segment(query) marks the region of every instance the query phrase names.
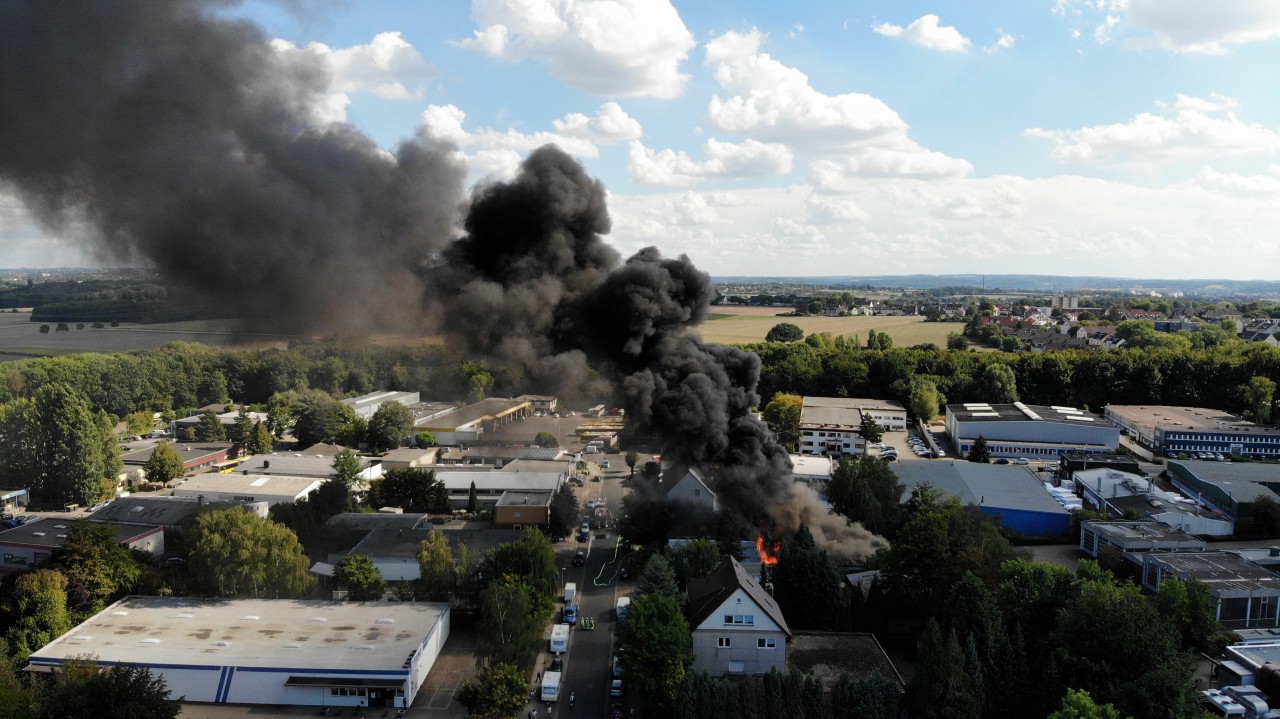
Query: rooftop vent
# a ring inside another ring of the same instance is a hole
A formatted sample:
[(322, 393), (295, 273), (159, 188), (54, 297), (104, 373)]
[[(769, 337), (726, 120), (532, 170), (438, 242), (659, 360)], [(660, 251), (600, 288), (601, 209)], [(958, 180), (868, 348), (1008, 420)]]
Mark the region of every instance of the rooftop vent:
[(243, 621), (255, 621), (259, 619), (259, 615), (246, 615), (240, 618)]

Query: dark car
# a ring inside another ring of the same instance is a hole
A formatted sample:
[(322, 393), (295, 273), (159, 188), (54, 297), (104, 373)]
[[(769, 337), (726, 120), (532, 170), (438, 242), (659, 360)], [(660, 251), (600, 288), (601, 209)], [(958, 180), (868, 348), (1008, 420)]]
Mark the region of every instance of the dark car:
[(570, 604), (564, 607), (563, 612), (563, 622), (572, 625), (577, 624), (577, 619), (578, 609), (577, 605)]
[(555, 657), (546, 671), (553, 672), (563, 672), (563, 659), (560, 657)]
[(578, 536), (578, 542), (584, 542), (589, 541), (590, 537), (590, 533), (589, 529), (579, 531)]
[(579, 549), (575, 554), (573, 561), (573, 566), (583, 566), (585, 563), (585, 552)]
[(624, 714), (622, 704), (619, 702), (614, 702), (610, 705), (609, 712), (609, 719), (623, 719)]
[(619, 568), (619, 576), (623, 579), (629, 579), (631, 572), (629, 566), (624, 565)]
[(999, 458), (992, 460), (992, 464), (997, 464), (1006, 465), (1010, 464), (1010, 460), (1006, 458)]

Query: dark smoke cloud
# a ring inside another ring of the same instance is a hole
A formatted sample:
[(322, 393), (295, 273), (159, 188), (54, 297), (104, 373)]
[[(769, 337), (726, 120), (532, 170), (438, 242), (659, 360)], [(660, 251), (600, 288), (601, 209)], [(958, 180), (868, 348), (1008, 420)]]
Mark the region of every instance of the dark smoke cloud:
[(750, 412), (758, 403), (759, 358), (752, 354), (703, 342), (689, 329), (706, 319), (714, 290), (709, 277), (684, 257), (666, 258), (650, 247), (623, 262), (602, 237), (610, 231), (604, 188), (567, 155), (552, 146), (532, 152), (513, 181), (478, 188), (464, 209), (463, 168), (450, 159), (453, 150), (421, 134), (389, 154), (348, 125), (315, 126), (312, 114), (330, 81), (303, 53), (285, 60), (270, 49), (257, 26), (216, 16), (220, 3), (8, 0), (0, 4), (0, 180), (12, 186), (44, 225), (53, 230), (86, 223), (95, 247), (117, 257), (144, 257), (168, 278), (250, 322), (312, 330), (434, 329), (467, 355), (482, 355), (541, 389), (567, 388), (592, 367), (612, 382), (628, 412), (630, 432), (662, 438), (666, 457), (710, 471), (722, 502), (761, 527), (815, 520), (821, 513), (815, 501), (791, 490), (788, 457)]
[(116, 258), (146, 257), (165, 277), (225, 307), (229, 314), (278, 327), (324, 329), (374, 320), (387, 327), (411, 315), (416, 270), (451, 237), (462, 198), (463, 170), (427, 138), (415, 138), (389, 156), (368, 138), (346, 126), (313, 127), (311, 113), (330, 82), (324, 70), (278, 57), (255, 25), (215, 17), (220, 2), (56, 2), (8, 0), (0, 8), (0, 174), (46, 227), (54, 231), (82, 223), (94, 229), (94, 247)]

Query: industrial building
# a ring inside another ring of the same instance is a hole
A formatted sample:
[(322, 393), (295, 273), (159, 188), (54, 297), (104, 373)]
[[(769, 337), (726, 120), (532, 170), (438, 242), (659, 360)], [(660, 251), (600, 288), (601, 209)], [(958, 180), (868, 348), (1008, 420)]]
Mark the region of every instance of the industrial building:
[[(26, 571), (44, 564), (56, 550), (62, 547), (68, 538), (71, 520), (43, 518), (0, 533), (0, 572), (5, 573)], [(164, 553), (164, 531), (160, 526), (111, 525), (119, 543), (128, 548), (159, 555)]]
[(907, 415), (905, 408), (897, 401), (857, 398), (803, 397), (801, 413), (799, 450), (801, 454), (839, 456), (847, 454), (859, 454), (865, 451), (865, 442), (860, 433), (863, 414), (871, 416), (884, 431), (906, 431)]
[(998, 518), (1005, 527), (1028, 536), (1059, 536), (1068, 534), (1071, 514), (1045, 488), (1032, 472), (1025, 467), (1013, 465), (997, 465), (951, 460), (926, 462), (897, 462), (892, 465), (894, 472), (906, 487), (901, 501), (906, 502), (917, 485), (928, 483), (943, 494), (958, 498), (962, 504), (977, 506), (984, 515)]
[[(243, 474), (250, 474), (262, 476), (279, 476), (308, 477), (327, 479), (334, 475), (334, 457), (324, 454), (286, 453), (255, 454), (241, 462), (236, 469)], [(361, 469), (357, 476), (361, 479), (371, 480), (382, 476), (383, 467), (377, 459), (365, 456), (357, 456)]]
[(1178, 552), (1182, 551), (1199, 552), (1205, 549), (1206, 541), (1157, 521), (1088, 521), (1081, 524), (1080, 550), (1094, 560), (1108, 547), (1120, 552), (1125, 559), (1139, 567), (1143, 565), (1142, 554), (1149, 552)]
[(239, 505), (239, 503), (217, 503), (206, 501), (198, 497), (177, 497), (171, 495), (133, 496), (116, 498), (106, 506), (87, 517), (90, 522), (153, 527), (158, 526), (168, 529), (180, 529), (190, 524), (201, 511), (207, 508), (226, 508)]
[(1216, 602), (1215, 617), (1227, 629), (1280, 627), (1280, 614), (1276, 611), (1280, 603), (1280, 576), (1256, 564), (1229, 552), (1207, 551), (1208, 552), (1148, 553), (1143, 556), (1142, 585), (1157, 593), (1165, 580), (1175, 578), (1185, 582), (1194, 581), (1204, 584)]
[(285, 502), (292, 502), (305, 497), (320, 486), (324, 480), (316, 477), (267, 476), (251, 474), (204, 474), (186, 479), (173, 490), (174, 497), (202, 497), (208, 502), (265, 503), (268, 507)]
[[(453, 446), (478, 442), (483, 438), (485, 432), (525, 418), (533, 414), (531, 401), (502, 398), (487, 398), (478, 402), (458, 408), (452, 406), (440, 412), (435, 406), (430, 410), (415, 410), (415, 432), (431, 432), (440, 445)], [(419, 408), (423, 407), (426, 403), (420, 403)]]
[(550, 521), (553, 493), (549, 491), (507, 491), (499, 498), (494, 508), (493, 522), (496, 527), (547, 526)]
[(1129, 432), (1138, 442), (1166, 456), (1210, 452), (1227, 456), (1241, 456), (1280, 459), (1280, 428), (1259, 426), (1236, 415), (1220, 410), (1204, 408), (1169, 406), (1109, 405), (1106, 409), (1106, 417)]
[[(184, 473), (190, 474), (209, 470), (228, 461), (233, 445), (229, 442), (187, 442), (179, 441), (170, 444), (183, 461)], [(159, 444), (124, 452), (121, 458), (125, 466), (124, 473), (133, 478), (141, 478), (144, 474), (144, 468)]]
[(464, 508), (469, 500), (471, 487), (474, 482), (478, 500), (482, 506), (493, 507), (506, 492), (548, 492), (553, 494), (559, 490), (561, 483), (567, 479), (568, 472), (527, 472), (493, 470), (489, 471), (435, 471), (436, 478), (444, 484), (448, 492), (450, 502), (457, 508)]
[(410, 705), (450, 634), (449, 604), (405, 602), (383, 603), (349, 603), (309, 600), (208, 600), (135, 596), (120, 600), (31, 655), (28, 671), (52, 671), (69, 659), (93, 654), (101, 665), (129, 664), (139, 666), (164, 679), (172, 695), (194, 702), (330, 707), (396, 708)]
[(808, 455), (789, 455), (792, 466), (792, 476), (795, 481), (806, 483), (818, 488), (825, 487), (830, 480), (833, 472), (834, 463), (832, 459), (828, 457)]
[[(198, 427), (203, 418), (203, 413), (175, 420), (169, 424), (170, 437), (180, 441), (183, 437), (184, 431), (189, 429), (194, 430)], [(219, 423), (225, 428), (230, 428), (237, 422), (240, 413), (238, 409), (215, 414)], [(263, 412), (247, 412), (251, 424), (267, 421), (267, 414)]]
[(1119, 430), (1102, 419), (1085, 411), (1068, 407), (1050, 406), (1033, 406), (1017, 402), (1010, 404), (967, 403), (946, 405), (945, 427), (961, 456), (967, 455), (980, 435), (986, 440), (990, 456), (997, 457), (1057, 458), (1064, 453), (1102, 454), (1116, 451), (1119, 445)]
[(388, 402), (395, 401), (407, 407), (419, 403), (420, 395), (416, 392), (380, 391), (342, 400), (341, 403), (351, 408), (357, 416), (367, 419), (371, 418), (382, 405)]
[(1074, 484), (1083, 500), (1082, 507), (1118, 518), (1134, 516), (1157, 521), (1196, 535), (1227, 536), (1234, 533), (1234, 522), (1221, 511), (1211, 506), (1203, 506), (1194, 498), (1175, 492), (1166, 491), (1157, 487), (1154, 478), (1105, 468), (1074, 472)]
[(1280, 496), (1276, 493), (1280, 488), (1280, 472), (1275, 465), (1266, 464), (1188, 460), (1168, 460), (1167, 469), (1170, 483), (1189, 496), (1197, 498), (1201, 503), (1221, 511), (1226, 518), (1234, 521), (1250, 515), (1254, 501), (1264, 497), (1280, 503)]

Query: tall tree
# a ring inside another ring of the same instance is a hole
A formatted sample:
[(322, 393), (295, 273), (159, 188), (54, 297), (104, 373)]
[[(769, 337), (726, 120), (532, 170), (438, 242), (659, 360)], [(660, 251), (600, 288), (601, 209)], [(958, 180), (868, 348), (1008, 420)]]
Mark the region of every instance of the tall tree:
[(421, 542), (417, 556), (420, 572), (419, 584), (428, 601), (450, 601), (458, 585), (458, 567), (455, 563), (447, 536), (438, 529), (431, 529), (426, 539)]
[(912, 416), (927, 422), (938, 414), (940, 406), (945, 402), (945, 398), (931, 379), (914, 375), (908, 382), (908, 395), (906, 399), (906, 405)]
[(371, 507), (395, 506), (407, 512), (417, 513), (450, 511), (448, 493), (442, 481), (437, 479), (434, 471), (417, 468), (397, 469), (388, 470), (381, 479), (372, 481), (367, 500)]
[(476, 680), (463, 682), (456, 691), (455, 698), (466, 710), (470, 719), (508, 719), (527, 706), (527, 697), (525, 689), (526, 677), (519, 667), (506, 663), (499, 663), (479, 669)]
[(773, 575), (776, 601), (792, 628), (811, 629), (834, 629), (843, 613), (839, 594), (841, 582), (828, 558), (826, 550), (819, 549), (808, 527), (803, 524), (783, 543)]
[(1062, 700), (1060, 709), (1047, 717), (1047, 719), (1121, 719), (1119, 711), (1111, 704), (1097, 704), (1091, 697), (1089, 692), (1072, 689), (1068, 689)]
[(628, 450), (624, 456), (624, 460), (629, 470), (629, 478), (634, 478), (635, 470), (639, 457), (639, 453), (635, 450)]
[(1266, 424), (1270, 422), (1272, 417), (1272, 410), (1275, 401), (1276, 381), (1264, 376), (1253, 376), (1246, 387), (1245, 392), (1246, 401), (1251, 410), (1254, 420), (1260, 424)]
[(245, 406), (241, 405), (238, 410), (235, 421), (228, 432), (228, 440), (232, 442), (234, 451), (237, 455), (244, 452), (252, 437), (253, 429), (253, 422)]
[(555, 434), (551, 432), (543, 431), (537, 433), (533, 441), (534, 446), (545, 448), (552, 448), (559, 447), (559, 441)]
[(274, 449), (274, 438), (266, 424), (259, 420), (255, 425), (252, 432), (251, 438), (246, 445), (246, 449), (249, 454), (268, 454)]
[(115, 530), (108, 525), (94, 524), (82, 520), (74, 523), (67, 531), (67, 538), (63, 546), (55, 552), (55, 559), (61, 563), (68, 580), (67, 590), (70, 608), (77, 616), (89, 616), (99, 611), (109, 602), (127, 593), (142, 574), (142, 569), (130, 551), (120, 544)]
[(334, 566), (334, 579), (338, 586), (348, 591), (348, 599), (361, 602), (381, 600), (386, 588), (386, 582), (371, 557), (364, 555), (347, 555)]
[[(574, 530), (579, 514), (579, 506), (574, 487), (563, 482), (553, 498), (551, 507), (550, 530), (551, 535), (561, 537), (567, 536)], [(477, 496), (476, 508), (472, 509), (469, 502), (468, 511), (473, 512), (478, 510), (478, 498)], [(475, 497), (475, 486), (473, 481), (470, 496)]]
[(861, 416), (859, 432), (864, 439), (868, 444), (876, 443), (880, 442), (883, 437), (883, 429), (870, 413), (866, 412), (860, 412)]
[(128, 435), (143, 435), (152, 431), (154, 424), (151, 412), (141, 411), (128, 414), (125, 419)]
[(1008, 365), (997, 363), (990, 363), (985, 366), (979, 379), (979, 386), (983, 396), (983, 400), (987, 402), (1004, 404), (1018, 401), (1018, 395), (1016, 377), (1012, 369)]
[(991, 459), (988, 443), (984, 436), (979, 435), (967, 456), (968, 462), (981, 463), (990, 463)]
[(399, 447), (405, 439), (411, 436), (414, 425), (414, 418), (412, 412), (400, 402), (392, 400), (382, 403), (368, 421), (367, 436), (369, 444), (376, 449), (385, 450)]
[(765, 342), (778, 342), (787, 343), (799, 341), (804, 337), (804, 333), (803, 329), (792, 323), (780, 323), (775, 325), (766, 333)]
[(917, 670), (905, 693), (905, 705), (911, 719), (978, 719), (981, 715), (981, 707), (975, 694), (971, 676), (966, 672), (964, 651), (954, 632), (944, 635), (935, 619), (930, 617), (917, 647)]
[(627, 621), (619, 627), (620, 660), (624, 673), (631, 685), (632, 696), (638, 698), (647, 715), (670, 716), (676, 694), (692, 661), (691, 640), (689, 627), (675, 599), (664, 594), (656, 593), (637, 596), (628, 608)]
[(842, 457), (839, 461), (828, 486), (828, 497), (836, 511), (861, 524), (876, 534), (885, 534), (895, 527), (899, 519), (902, 493), (906, 490), (888, 464), (871, 455), (863, 454), (856, 458)]
[(227, 440), (226, 430), (219, 418), (214, 412), (210, 410), (202, 413), (198, 423), (195, 428), (195, 441), (204, 442), (219, 442)]
[(14, 619), (6, 636), (10, 651), (16, 663), (25, 662), (29, 655), (71, 629), (72, 624), (67, 605), (67, 579), (62, 573), (54, 570), (41, 569), (18, 576), (10, 596), (10, 614)]
[(486, 554), (484, 572), (486, 576), (493, 577), (511, 575), (519, 578), (534, 590), (532, 597), (541, 616), (550, 616), (553, 604), (559, 588), (559, 569), (557, 565), (554, 549), (547, 536), (535, 528), (527, 528), (517, 539), (492, 549)]
[(477, 628), (477, 660), (484, 666), (494, 666), (505, 663), (527, 670), (531, 667), (542, 644), (542, 635), (545, 619), (538, 610), (533, 588), (512, 575), (504, 575), (490, 583), (482, 592), (480, 618)]
[(670, 562), (676, 573), (678, 586), (682, 590), (686, 588), (691, 581), (707, 576), (719, 565), (721, 556), (718, 546), (711, 541), (703, 538), (699, 538), (670, 551)]
[(798, 448), (803, 398), (798, 395), (792, 394), (777, 393), (763, 410), (763, 417), (775, 431), (778, 437), (778, 442), (794, 453)]
[(119, 448), (111, 422), (102, 414), (95, 415), (84, 396), (66, 384), (55, 383), (41, 386), (32, 399), (18, 399), (5, 406), (0, 413), (0, 435), (5, 438), (0, 444), (0, 482), (15, 486), (30, 486), (31, 502), (37, 507), (61, 507), (67, 504), (91, 504), (104, 495), (104, 480), (114, 480), (122, 465)]
[(144, 472), (148, 482), (165, 485), (185, 474), (185, 466), (181, 456), (170, 442), (164, 441), (156, 445), (144, 466)]
[(190, 552), (187, 565), (199, 590), (208, 596), (250, 596), (256, 598), (302, 597), (307, 595), (315, 584), (309, 572), (310, 565), (295, 534), (282, 524), (258, 517), (246, 509), (237, 507), (205, 512), (197, 516), (190, 532)]
[(639, 594), (648, 594), (657, 593), (664, 594), (673, 598), (678, 598), (679, 591), (676, 574), (670, 563), (660, 554), (655, 553), (651, 555), (637, 581), (636, 589)]
[(344, 447), (335, 454), (332, 466), (333, 471), (331, 478), (348, 487), (354, 486), (359, 480), (363, 467), (359, 457), (353, 450)]

